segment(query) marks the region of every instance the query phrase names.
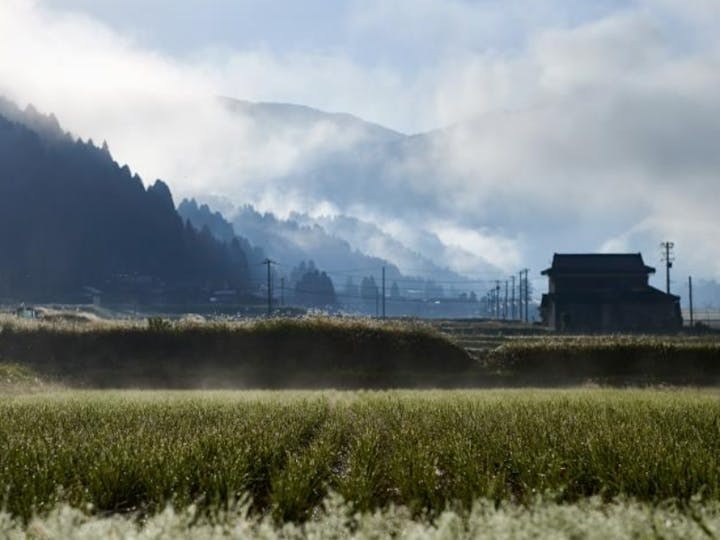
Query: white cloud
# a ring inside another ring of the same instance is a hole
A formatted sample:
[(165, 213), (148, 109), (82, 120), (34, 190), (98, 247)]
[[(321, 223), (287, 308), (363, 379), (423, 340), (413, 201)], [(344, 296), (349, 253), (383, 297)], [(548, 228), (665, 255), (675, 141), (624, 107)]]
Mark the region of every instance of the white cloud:
[[(220, 94), (282, 100), (281, 89), (292, 89), (300, 96), (309, 96), (313, 87), (330, 84), (333, 78), (349, 88), (361, 88), (358, 71), (340, 58), (291, 57), (279, 59), (261, 51), (233, 53), (219, 61), (207, 52), (192, 63), (183, 63), (155, 52), (143, 50), (99, 23), (76, 13), (64, 15), (44, 10), (38, 3), (21, 0), (0, 2), (0, 92), (21, 104), (32, 102), (42, 110), (57, 113), (64, 127), (79, 136), (107, 140), (116, 158), (138, 170), (147, 181), (159, 176), (168, 180), (178, 193), (214, 191), (257, 202), (268, 199), (274, 190), (270, 181), (293, 170), (317, 150), (341, 149), (358, 134), (338, 132), (334, 125), (315, 123), (308, 130), (286, 129), (263, 133), (248, 119), (228, 113), (213, 100)], [(293, 194), (285, 186), (278, 186), (276, 195), (290, 204)]]
[[(293, 210), (350, 212), (403, 232), (412, 248), (420, 249), (432, 234), (466, 253), (482, 253), (505, 271), (524, 264), (539, 266), (553, 251), (606, 249), (653, 250), (662, 238), (677, 241), (679, 269), (720, 277), (720, 249), (711, 242), (720, 232), (715, 216), (719, 187), (720, 47), (720, 5), (714, 0), (647, 0), (597, 12), (574, 23), (567, 2), (487, 2), (436, 1), (358, 2), (351, 26), (354, 44), (377, 37), (379, 44), (413, 52), (414, 69), (399, 69), (392, 59), (368, 65), (343, 52), (244, 50), (205, 50), (184, 61), (145, 49), (96, 21), (77, 14), (62, 14), (27, 0), (0, 0), (0, 94), (57, 114), (62, 124), (79, 136), (107, 139), (114, 154), (150, 181), (156, 176), (168, 180), (176, 194), (213, 194), (287, 213)], [(330, 122), (315, 121), (305, 128), (261, 129), (252, 118), (227, 114), (210, 96), (229, 95), (258, 100), (298, 102), (331, 110), (346, 111), (393, 126), (422, 127), (456, 124), (451, 130), (389, 150), (357, 148), (363, 133), (347, 131)], [(335, 157), (351, 147), (355, 177), (317, 174), (316, 164)], [(470, 271), (477, 260), (456, 252), (454, 268)], [(510, 23), (518, 23), (510, 39), (502, 38)]]
[[(482, 59), (469, 66), (465, 95), (477, 87), (480, 101), (486, 96), (485, 87), (500, 88), (490, 101), (509, 104), (508, 111), (488, 113), (455, 129), (451, 138), (442, 142), (442, 149), (458, 175), (468, 180), (461, 201), (460, 215), (470, 216), (473, 211), (507, 227), (517, 216), (518, 205), (534, 219), (521, 219), (519, 225), (545, 252), (617, 248), (647, 251), (652, 261), (658, 241), (669, 238), (685, 246), (677, 268), (719, 277), (720, 249), (708, 241), (720, 232), (715, 216), (720, 190), (716, 177), (720, 164), (717, 148), (720, 132), (715, 120), (720, 112), (718, 41), (693, 48), (674, 32), (683, 30), (667, 23), (668, 11), (660, 14), (646, 8), (621, 13), (571, 30), (554, 30), (538, 35), (523, 54), (501, 59)], [(695, 12), (692, 20), (701, 34), (711, 17), (702, 23)], [(667, 3), (666, 8), (685, 14), (683, 5)], [(477, 112), (472, 103), (464, 108), (470, 114)], [(463, 117), (463, 101), (454, 114)], [(717, 6), (707, 7), (717, 14)]]
[(477, 258), (481, 257), (494, 262), (498, 267), (507, 270), (519, 268), (522, 262), (522, 257), (518, 240), (490, 234), (485, 231), (463, 229), (451, 223), (437, 223), (430, 227), (444, 243), (456, 252), (464, 252), (475, 257), (467, 256), (453, 262), (455, 270), (471, 275), (477, 267)]

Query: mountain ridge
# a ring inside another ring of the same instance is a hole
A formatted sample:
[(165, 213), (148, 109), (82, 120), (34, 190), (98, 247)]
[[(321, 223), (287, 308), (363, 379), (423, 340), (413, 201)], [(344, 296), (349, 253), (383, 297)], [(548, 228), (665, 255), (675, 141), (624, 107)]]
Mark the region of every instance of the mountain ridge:
[(169, 186), (159, 179), (145, 187), (139, 176), (113, 160), (106, 144), (100, 147), (73, 137), (62, 130), (55, 116), (42, 115), (31, 105), (22, 110), (4, 99), (0, 104), (0, 251), (0, 297), (30, 300), (86, 297), (89, 289), (124, 302), (142, 302), (163, 297), (165, 302), (202, 301), (206, 289), (231, 285), (245, 290), (249, 283), (247, 260), (238, 242), (222, 243), (184, 223), (177, 213)]
[(275, 121), (280, 120), (284, 122), (293, 121), (297, 123), (301, 122), (334, 122), (345, 128), (352, 127), (359, 127), (375, 135), (388, 140), (398, 140), (409, 137), (408, 135), (376, 123), (368, 121), (349, 113), (341, 112), (330, 112), (300, 104), (280, 102), (257, 102), (224, 96), (218, 96), (218, 102), (232, 112), (244, 114), (255, 120)]

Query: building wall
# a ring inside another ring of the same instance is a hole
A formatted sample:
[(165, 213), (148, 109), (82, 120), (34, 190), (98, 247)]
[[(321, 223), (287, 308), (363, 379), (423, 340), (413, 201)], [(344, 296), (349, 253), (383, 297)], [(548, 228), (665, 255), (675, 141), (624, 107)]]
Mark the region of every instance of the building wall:
[(550, 306), (549, 312), (552, 316), (548, 321), (556, 330), (565, 331), (653, 331), (674, 329), (681, 327), (682, 321), (678, 316), (676, 304), (671, 300), (660, 302), (637, 303), (633, 302), (607, 302), (594, 304), (588, 303), (560, 303)]

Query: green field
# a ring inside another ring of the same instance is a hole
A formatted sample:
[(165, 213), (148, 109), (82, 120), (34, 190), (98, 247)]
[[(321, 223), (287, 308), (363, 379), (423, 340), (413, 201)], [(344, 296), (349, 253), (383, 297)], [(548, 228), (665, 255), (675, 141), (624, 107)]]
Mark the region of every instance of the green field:
[[(411, 538), (712, 538), (720, 536), (720, 391), (713, 387), (720, 378), (720, 340), (717, 335), (655, 336), (552, 336), (525, 327), (508, 330), (479, 324), (431, 327), (412, 322), (314, 318), (232, 322), (152, 321), (22, 321), (0, 317), (0, 538), (300, 538), (304, 537)], [(378, 388), (374, 391), (162, 390), (158, 388)], [(412, 390), (436, 387), (460, 388), (455, 390)], [(501, 386), (518, 389), (467, 389)], [(646, 389), (608, 389), (630, 385)]]
[[(178, 509), (174, 524), (187, 524), (187, 508), (197, 509), (191, 522), (199, 527), (210, 522), (272, 528), (288, 522), (329, 528), (334, 518), (354, 530), (373, 517), (389, 526), (420, 527), (429, 534), (445, 520), (455, 519), (457, 527), (479, 527), (478, 523), (526, 522), (527, 527), (567, 523), (579, 515), (635, 527), (651, 527), (654, 519), (671, 530), (720, 531), (720, 395), (717, 391), (665, 390), (500, 390), (488, 391), (292, 392), (220, 392), (56, 391), (0, 396), (0, 493), (4, 493), (6, 512), (0, 520), (0, 531), (22, 529), (21, 521), (39, 513), (48, 527), (63, 514), (79, 527), (87, 518), (68, 518), (72, 510), (60, 510), (63, 503), (104, 518), (113, 515), (128, 527), (144, 527), (138, 518), (157, 520), (168, 505)], [(323, 513), (323, 504), (344, 501)]]

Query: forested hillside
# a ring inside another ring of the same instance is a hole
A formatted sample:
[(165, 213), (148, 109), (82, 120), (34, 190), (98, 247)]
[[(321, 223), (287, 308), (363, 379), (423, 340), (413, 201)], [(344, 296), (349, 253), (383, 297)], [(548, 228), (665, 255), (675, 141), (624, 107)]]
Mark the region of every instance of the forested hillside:
[(27, 300), (76, 298), (89, 289), (122, 296), (122, 291), (135, 296), (138, 288), (152, 288), (157, 296), (174, 295), (175, 299), (204, 294), (202, 290), (214, 287), (248, 287), (248, 258), (237, 240), (222, 242), (214, 238), (208, 230), (198, 231), (177, 214), (169, 188), (159, 179), (146, 188), (139, 177), (114, 161), (107, 146), (75, 139), (61, 130), (54, 117), (40, 115), (30, 106), (23, 112), (7, 101), (0, 101), (0, 267), (0, 298)]

